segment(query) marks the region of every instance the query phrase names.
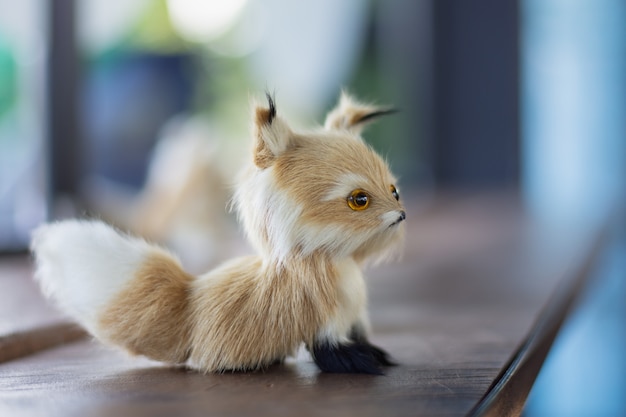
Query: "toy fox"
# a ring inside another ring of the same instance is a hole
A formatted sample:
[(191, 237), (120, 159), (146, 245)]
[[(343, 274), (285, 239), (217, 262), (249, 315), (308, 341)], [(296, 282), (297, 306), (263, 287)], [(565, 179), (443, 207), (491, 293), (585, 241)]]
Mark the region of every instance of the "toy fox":
[(32, 244), (37, 266), (36, 275), (44, 293), (99, 340), (158, 361), (185, 366), (204, 372), (245, 371), (262, 369), (293, 354), (304, 343), (319, 368), (325, 372), (381, 374), (383, 367), (392, 364), (387, 353), (369, 343), (367, 336), (370, 327), (366, 310), (366, 289), (361, 270), (366, 261), (379, 259), (399, 249), (397, 244), (402, 240), (405, 211), (388, 165), (359, 137), (364, 125), (389, 111), (359, 103), (343, 93), (338, 106), (328, 114), (323, 128), (307, 133), (296, 133), (277, 112), (272, 96), (267, 95), (268, 106), (255, 106), (252, 159), (239, 181), (232, 200), (247, 235), (258, 254), (234, 259), (197, 278), (185, 272), (174, 255), (139, 238), (128, 236), (99, 221), (71, 220), (44, 225), (35, 231)]

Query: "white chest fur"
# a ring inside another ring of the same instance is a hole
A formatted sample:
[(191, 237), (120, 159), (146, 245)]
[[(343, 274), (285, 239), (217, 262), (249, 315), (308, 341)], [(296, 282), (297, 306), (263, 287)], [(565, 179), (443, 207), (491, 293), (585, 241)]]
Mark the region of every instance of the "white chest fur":
[(318, 339), (327, 341), (331, 343), (344, 343), (348, 341), (347, 337), (352, 326), (358, 323), (365, 328), (369, 327), (365, 313), (366, 309), (366, 300), (367, 296), (365, 283), (360, 269), (356, 263), (352, 258), (348, 258), (336, 264), (336, 268), (338, 273), (338, 305), (335, 313), (330, 317), (328, 322), (324, 325), (318, 334)]

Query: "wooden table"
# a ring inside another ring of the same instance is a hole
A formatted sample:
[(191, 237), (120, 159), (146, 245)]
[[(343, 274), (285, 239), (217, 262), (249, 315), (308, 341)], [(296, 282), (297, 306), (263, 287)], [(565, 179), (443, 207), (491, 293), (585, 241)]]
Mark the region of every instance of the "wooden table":
[(600, 229), (579, 225), (562, 228), (536, 221), (513, 194), (466, 194), (417, 199), (408, 203), (406, 252), (401, 262), (382, 265), (368, 272), (371, 317), (374, 331), (372, 341), (388, 350), (401, 365), (388, 369), (386, 376), (321, 374), (304, 351), (295, 359), (261, 373), (206, 375), (166, 367), (143, 358), (134, 358), (82, 337), (84, 333), (67, 323), (42, 300), (30, 278), (33, 269), (27, 257), (0, 260), (0, 336), (0, 414), (4, 416), (122, 416), (245, 415), (298, 416), (518, 415), (553, 339), (602, 244)]

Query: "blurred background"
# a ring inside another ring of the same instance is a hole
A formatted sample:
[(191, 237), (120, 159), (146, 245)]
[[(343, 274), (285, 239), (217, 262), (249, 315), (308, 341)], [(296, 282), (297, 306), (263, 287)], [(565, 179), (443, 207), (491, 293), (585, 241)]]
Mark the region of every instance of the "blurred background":
[(389, 160), (405, 195), (425, 198), (443, 192), (479, 192), (501, 190), (518, 194), (530, 211), (546, 221), (586, 221), (614, 212), (622, 214), (615, 227), (612, 245), (595, 274), (605, 277), (582, 303), (589, 312), (575, 316), (562, 333), (529, 400), (527, 415), (626, 415), (625, 303), (626, 251), (623, 214), (626, 191), (626, 2), (622, 0), (377, 0), (308, 1), (266, 0), (0, 0), (0, 252), (18, 252), (27, 249), (31, 230), (46, 219), (89, 214), (97, 216), (179, 249), (193, 269), (214, 261), (185, 249), (201, 247), (219, 259), (236, 227), (225, 209), (229, 190), (249, 146), (250, 102), (268, 91), (275, 95), (279, 111), (304, 129), (321, 123), (343, 88), (364, 100), (395, 106), (402, 111), (383, 120), (366, 132), (365, 138)]

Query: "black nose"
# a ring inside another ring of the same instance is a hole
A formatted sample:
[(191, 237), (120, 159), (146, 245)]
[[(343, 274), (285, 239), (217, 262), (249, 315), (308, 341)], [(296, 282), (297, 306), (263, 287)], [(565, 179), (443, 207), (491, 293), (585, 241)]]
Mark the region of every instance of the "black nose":
[(405, 211), (401, 211), (400, 214), (399, 219), (398, 217), (398, 222), (402, 221), (406, 219), (406, 215)]

